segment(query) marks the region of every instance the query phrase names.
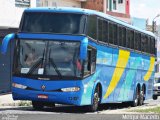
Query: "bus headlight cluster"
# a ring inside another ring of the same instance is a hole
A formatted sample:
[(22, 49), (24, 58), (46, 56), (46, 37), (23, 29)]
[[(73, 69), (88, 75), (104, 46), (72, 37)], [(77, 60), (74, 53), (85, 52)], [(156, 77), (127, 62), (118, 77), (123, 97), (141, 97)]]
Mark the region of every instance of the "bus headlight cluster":
[(64, 92), (76, 92), (80, 90), (80, 88), (78, 87), (72, 87), (68, 88), (62, 88), (61, 90)]
[(27, 86), (15, 83), (12, 83), (12, 87), (23, 89), (26, 89), (27, 87)]

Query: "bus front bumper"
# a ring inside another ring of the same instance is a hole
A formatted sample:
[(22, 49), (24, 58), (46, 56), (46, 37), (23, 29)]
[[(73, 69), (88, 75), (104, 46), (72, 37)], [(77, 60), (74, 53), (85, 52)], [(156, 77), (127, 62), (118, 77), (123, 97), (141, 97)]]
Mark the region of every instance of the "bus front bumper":
[(39, 91), (27, 90), (16, 88), (12, 88), (12, 96), (14, 100), (26, 100), (37, 101), (50, 102), (62, 104), (68, 104), (80, 106), (81, 104), (81, 96), (80, 91), (76, 92), (49, 92)]

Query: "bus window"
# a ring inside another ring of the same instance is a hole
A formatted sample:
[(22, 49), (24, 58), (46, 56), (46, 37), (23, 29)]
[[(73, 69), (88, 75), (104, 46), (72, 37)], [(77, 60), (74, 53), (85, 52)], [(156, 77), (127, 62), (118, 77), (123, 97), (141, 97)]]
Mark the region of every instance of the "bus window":
[(103, 24), (103, 29), (102, 38), (105, 43), (108, 43), (108, 21), (105, 21), (104, 19)]
[(151, 47), (151, 54), (155, 54), (155, 40), (152, 36), (151, 41), (151, 45), (150, 43)]
[(87, 32), (88, 36), (89, 36), (94, 39), (96, 40), (97, 38), (97, 20), (96, 16), (89, 16), (88, 20), (89, 18), (88, 23), (88, 34)]
[(126, 47), (129, 48), (130, 48), (131, 41), (130, 38), (130, 30), (127, 29), (127, 35), (126, 33), (127, 37), (126, 42)]
[(118, 34), (119, 42), (119, 46), (122, 46), (123, 45), (122, 34), (122, 27), (120, 25), (118, 28)]
[(49, 12), (44, 13), (38, 12), (25, 12), (24, 15), (24, 19), (21, 26), (21, 32), (39, 33), (54, 33), (77, 34), (84, 34), (85, 23), (86, 21), (86, 17), (85, 15), (70, 13), (53, 13)]
[(114, 27), (112, 23), (109, 23), (109, 43), (112, 44), (114, 43), (114, 38), (113, 34), (114, 30)]
[(122, 42), (123, 40), (122, 46), (125, 47), (126, 47), (126, 28), (123, 27), (122, 30)]
[(137, 32), (135, 32), (135, 39), (134, 46), (135, 50), (141, 51), (141, 34)]
[(103, 35), (102, 29), (103, 25), (103, 20), (102, 19), (98, 19), (98, 41), (103, 41), (102, 35)]
[(131, 45), (131, 49), (134, 49), (134, 31), (130, 31), (130, 35)]
[(94, 50), (94, 48), (89, 46), (87, 52), (87, 59), (84, 64), (84, 76), (88, 76), (90, 74), (94, 73), (96, 68), (96, 54), (97, 52), (95, 48)]
[(117, 33), (118, 35), (117, 29), (117, 25), (115, 24), (113, 24), (113, 34), (114, 44), (117, 45), (118, 45), (118, 38)]
[(144, 34), (143, 36), (142, 34), (141, 39), (142, 52), (147, 52), (147, 38)]
[(127, 36), (126, 43), (126, 47), (129, 48), (134, 49), (134, 32), (130, 30), (127, 30)]
[(146, 36), (147, 38), (147, 42), (148, 40), (147, 45), (147, 53), (150, 53), (150, 40), (151, 42), (150, 37)]

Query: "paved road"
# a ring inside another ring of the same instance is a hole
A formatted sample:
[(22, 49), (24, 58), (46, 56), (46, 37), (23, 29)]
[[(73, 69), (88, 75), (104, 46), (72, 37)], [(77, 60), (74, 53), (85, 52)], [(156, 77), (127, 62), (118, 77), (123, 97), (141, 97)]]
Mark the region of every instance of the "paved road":
[[(160, 97), (159, 99), (155, 101), (153, 100), (147, 100), (143, 106), (132, 108), (129, 106), (125, 104), (107, 104), (101, 105), (99, 111), (93, 113), (87, 112), (87, 110), (83, 107), (70, 106), (58, 105), (54, 108), (44, 108), (43, 110), (39, 111), (34, 110), (32, 107), (1, 107), (0, 109), (0, 113), (1, 117), (0, 118), (4, 118), (7, 116), (16, 117), (18, 117), (18, 120), (30, 120), (34, 119), (43, 120), (50, 120), (48, 119), (57, 120), (69, 120), (67, 119), (74, 120), (81, 120), (85, 119), (90, 120), (112, 120), (124, 119), (124, 117), (123, 115), (127, 113), (128, 114), (133, 114), (129, 112), (127, 112), (128, 110), (139, 109), (144, 109), (150, 107), (156, 106), (159, 104), (160, 106)], [(160, 120), (160, 116), (159, 115), (159, 120)], [(3, 119), (5, 120), (7, 119)], [(17, 120), (16, 118), (15, 120)]]

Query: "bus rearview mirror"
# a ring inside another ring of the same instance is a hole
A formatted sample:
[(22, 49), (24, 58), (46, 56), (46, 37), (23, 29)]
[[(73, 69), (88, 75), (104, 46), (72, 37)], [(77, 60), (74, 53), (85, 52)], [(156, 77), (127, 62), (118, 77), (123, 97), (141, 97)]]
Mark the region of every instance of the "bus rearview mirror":
[(2, 42), (1, 51), (2, 54), (6, 54), (8, 47), (8, 45), (12, 39), (13, 41), (15, 37), (15, 34), (13, 33), (11, 34), (7, 34), (9, 35), (5, 36)]

